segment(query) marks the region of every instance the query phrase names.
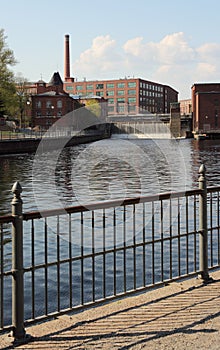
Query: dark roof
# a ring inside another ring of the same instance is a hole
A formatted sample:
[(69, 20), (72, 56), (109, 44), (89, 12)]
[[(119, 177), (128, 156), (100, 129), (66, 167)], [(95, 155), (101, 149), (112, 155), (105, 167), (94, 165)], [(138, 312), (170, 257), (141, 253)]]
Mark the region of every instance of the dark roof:
[(54, 86), (63, 85), (63, 82), (60, 76), (59, 72), (55, 72), (52, 77), (49, 83), (48, 82), (48, 86)]

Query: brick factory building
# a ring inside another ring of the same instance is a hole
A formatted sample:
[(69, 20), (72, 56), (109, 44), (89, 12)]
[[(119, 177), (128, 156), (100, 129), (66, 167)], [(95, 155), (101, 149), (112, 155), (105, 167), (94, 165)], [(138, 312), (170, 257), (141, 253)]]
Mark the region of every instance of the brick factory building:
[(192, 104), (193, 126), (193, 131), (198, 134), (205, 133), (220, 133), (220, 83), (197, 83), (192, 86)]
[(108, 108), (108, 115), (127, 114), (135, 114), (147, 112), (159, 114), (170, 113), (170, 104), (178, 101), (178, 93), (176, 90), (169, 86), (138, 78), (131, 78), (102, 80), (86, 81), (86, 79), (79, 81), (70, 76), (70, 60), (69, 39), (69, 35), (65, 35), (64, 60), (64, 90), (70, 94), (77, 95), (83, 98), (86, 96), (94, 95), (102, 97), (107, 100)]

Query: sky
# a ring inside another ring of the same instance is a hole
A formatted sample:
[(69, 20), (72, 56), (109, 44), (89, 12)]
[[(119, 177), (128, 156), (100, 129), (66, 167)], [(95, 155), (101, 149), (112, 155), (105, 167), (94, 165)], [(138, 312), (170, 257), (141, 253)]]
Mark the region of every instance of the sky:
[(153, 0), (113, 0), (109, 1), (87, 0), (6, 0), (0, 0), (0, 28), (4, 30), (7, 45), (14, 53), (18, 63), (12, 68), (16, 75), (21, 75), (30, 81), (37, 81), (42, 79), (48, 83), (54, 72), (58, 71), (63, 79), (64, 71), (64, 36), (69, 33), (70, 40), (71, 76), (79, 80), (117, 79), (127, 77), (140, 78), (171, 86), (179, 92), (179, 99), (186, 99), (191, 98), (191, 87), (194, 83), (209, 82), (220, 82), (220, 0), (214, 0)]

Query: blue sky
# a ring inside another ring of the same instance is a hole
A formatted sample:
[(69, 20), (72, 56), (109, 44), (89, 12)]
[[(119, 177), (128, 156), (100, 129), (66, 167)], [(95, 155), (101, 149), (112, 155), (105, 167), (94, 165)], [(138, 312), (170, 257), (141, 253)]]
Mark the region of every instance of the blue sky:
[(0, 0), (0, 28), (4, 29), (8, 45), (13, 51), (18, 63), (13, 70), (31, 81), (36, 81), (42, 78), (47, 82), (55, 71), (59, 71), (63, 78), (64, 38), (65, 34), (70, 34), (71, 75), (79, 80), (111, 79), (133, 76), (169, 85), (179, 91), (179, 98), (191, 98), (191, 84), (198, 82), (220, 82), (220, 28), (219, 24), (220, 0), (188, 0), (182, 1), (166, 0), (138, 0), (134, 1), (126, 0), (114, 0), (108, 1), (86, 0), (82, 1), (76, 0), (30, 0)]

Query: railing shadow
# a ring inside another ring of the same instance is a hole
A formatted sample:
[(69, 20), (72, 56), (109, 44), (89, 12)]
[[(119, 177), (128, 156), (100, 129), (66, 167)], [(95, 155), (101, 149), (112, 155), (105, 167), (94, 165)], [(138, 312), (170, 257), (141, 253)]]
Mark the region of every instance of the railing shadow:
[[(212, 328), (198, 329), (194, 329), (196, 326), (201, 325), (220, 316), (220, 312), (215, 312), (208, 304), (217, 305), (220, 297), (219, 293), (210, 293), (203, 289), (206, 285), (203, 284), (198, 286), (192, 287), (146, 302), (141, 302), (137, 305), (129, 307), (123, 307), (119, 310), (107, 313), (107, 314), (78, 322), (69, 326), (47, 334), (43, 336), (27, 339), (27, 342), (32, 343), (34, 349), (34, 343), (38, 344), (47, 342), (52, 346), (59, 342), (68, 342), (68, 344), (74, 343), (73, 347), (82, 346), (90, 346), (94, 347), (96, 340), (100, 347), (100, 343), (113, 342), (117, 336), (118, 349), (122, 350), (129, 349), (139, 345), (146, 344), (150, 341), (164, 338), (171, 335), (189, 334), (202, 332), (210, 334), (219, 331)], [(195, 300), (197, 293), (204, 293), (206, 297)], [(13, 347), (6, 347), (7, 350), (20, 346), (20, 342), (14, 342)], [(220, 279), (212, 281), (210, 289), (216, 284), (220, 284)], [(175, 328), (173, 321), (175, 317)], [(175, 302), (179, 299), (180, 303)], [(95, 311), (99, 312), (98, 307)], [(204, 308), (207, 312), (204, 314)], [(171, 323), (167, 323), (170, 319)], [(183, 325), (183, 319), (185, 320)]]

